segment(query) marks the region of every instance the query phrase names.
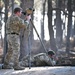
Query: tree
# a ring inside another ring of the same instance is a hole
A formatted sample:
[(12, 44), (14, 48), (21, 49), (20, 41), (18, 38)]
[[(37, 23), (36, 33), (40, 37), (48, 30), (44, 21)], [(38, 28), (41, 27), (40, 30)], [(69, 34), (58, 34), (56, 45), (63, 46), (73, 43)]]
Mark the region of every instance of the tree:
[(50, 42), (51, 49), (55, 51), (56, 52), (57, 52), (56, 41), (55, 43), (54, 34), (52, 23), (52, 0), (48, 0), (48, 26), (49, 30)]
[(4, 51), (3, 60), (4, 62), (4, 58), (7, 52), (7, 39), (6, 35), (7, 37), (6, 32), (6, 24), (8, 17), (8, 12), (9, 0), (6, 0), (4, 1), (5, 5), (5, 14), (6, 12), (5, 17), (5, 31), (4, 44)]
[[(23, 32), (23, 28), (21, 31), (20, 40), (21, 38), (20, 43), (21, 41), (21, 47), (20, 45), (21, 49), (20, 52), (21, 50), (20, 59), (24, 57), (26, 54), (27, 56), (29, 52), (28, 51), (28, 47), (29, 49), (28, 44), (28, 37), (30, 40), (29, 41), (30, 47), (33, 40), (33, 29), (31, 25), (32, 24), (28, 25), (31, 27), (29, 27), (30, 29), (30, 35), (29, 32), (28, 33), (29, 29), (27, 29), (24, 34)], [(26, 12), (24, 11), (28, 8), (33, 8), (34, 0), (21, 0), (21, 6), (24, 12)], [(22, 18), (25, 18), (23, 15)]]
[(70, 37), (72, 25), (72, 8), (71, 10), (72, 6), (71, 8), (72, 4), (71, 6), (72, 0), (68, 0), (68, 9), (67, 7), (69, 15), (68, 14), (68, 19), (67, 32), (67, 38), (66, 47), (66, 51), (69, 55), (70, 45)]
[[(62, 36), (62, 31), (61, 18), (61, 10), (56, 10), (56, 43), (58, 48), (62, 47), (61, 46)], [(61, 2), (62, 4), (61, 0), (56, 0), (56, 4), (57, 6), (55, 7), (59, 8), (60, 7), (61, 9)]]
[(43, 21), (41, 23), (41, 38), (43, 42), (44, 40), (44, 22), (45, 16), (45, 12), (46, 0), (44, 0), (43, 5), (43, 12), (42, 10), (43, 14)]

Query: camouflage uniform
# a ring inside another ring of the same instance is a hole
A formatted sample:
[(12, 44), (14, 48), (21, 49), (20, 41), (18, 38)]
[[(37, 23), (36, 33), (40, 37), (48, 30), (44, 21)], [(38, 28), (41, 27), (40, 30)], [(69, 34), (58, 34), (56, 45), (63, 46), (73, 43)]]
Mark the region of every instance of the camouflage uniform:
[(36, 66), (46, 66), (44, 65), (52, 66), (56, 65), (56, 61), (50, 57), (49, 56), (48, 54), (44, 53), (40, 53), (34, 56), (34, 61)]
[[(36, 55), (35, 54), (32, 58), (31, 56), (31, 66), (52, 66), (56, 65), (56, 61), (54, 59), (50, 58), (48, 54), (44, 53), (40, 53)], [(28, 66), (28, 57), (24, 57), (20, 63), (22, 66)]]
[[(8, 43), (8, 50), (4, 60), (4, 66), (3, 66), (4, 68), (11, 68), (11, 63), (12, 63), (12, 65), (14, 68), (18, 68), (21, 69), (20, 65), (19, 65), (19, 55), (21, 54), (19, 52), (20, 52), (20, 40), (19, 39), (20, 30), (22, 28), (26, 29), (26, 25), (24, 24), (23, 20), (17, 16), (15, 14), (13, 15), (7, 20), (7, 24), (6, 24), (7, 43)], [(13, 63), (12, 62), (13, 62)]]

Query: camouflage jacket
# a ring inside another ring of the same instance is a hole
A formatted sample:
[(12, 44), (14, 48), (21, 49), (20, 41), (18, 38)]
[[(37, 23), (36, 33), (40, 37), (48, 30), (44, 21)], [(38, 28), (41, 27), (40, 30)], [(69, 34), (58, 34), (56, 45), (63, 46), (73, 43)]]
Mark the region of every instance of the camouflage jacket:
[(26, 29), (26, 25), (23, 20), (14, 14), (13, 16), (12, 14), (12, 16), (8, 18), (6, 25), (6, 32), (7, 34), (11, 33), (15, 33), (19, 34), (20, 32), (21, 27), (22, 28)]
[(43, 66), (42, 65), (44, 66), (47, 65), (54, 66), (56, 64), (54, 59), (50, 58), (46, 53), (40, 53), (36, 55), (35, 54), (34, 59), (35, 65), (39, 66)]

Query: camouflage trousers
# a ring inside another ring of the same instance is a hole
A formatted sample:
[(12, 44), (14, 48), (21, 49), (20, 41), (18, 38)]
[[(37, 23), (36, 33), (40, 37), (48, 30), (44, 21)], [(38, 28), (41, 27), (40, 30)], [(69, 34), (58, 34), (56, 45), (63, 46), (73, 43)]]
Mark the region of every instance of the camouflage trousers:
[(13, 65), (17, 66), (19, 63), (20, 50), (20, 46), (19, 35), (13, 34), (11, 35), (10, 33), (8, 36), (7, 34), (7, 38), (8, 48), (7, 53), (4, 60), (4, 65), (10, 65), (8, 64), (13, 63)]

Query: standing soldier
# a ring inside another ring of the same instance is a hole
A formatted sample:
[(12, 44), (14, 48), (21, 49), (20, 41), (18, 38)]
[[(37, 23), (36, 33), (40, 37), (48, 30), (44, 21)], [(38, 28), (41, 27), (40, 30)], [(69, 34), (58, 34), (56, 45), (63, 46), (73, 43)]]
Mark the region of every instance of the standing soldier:
[[(5, 56), (3, 68), (5, 69), (9, 69), (14, 68), (14, 70), (21, 70), (26, 69), (19, 64), (20, 48), (20, 43), (19, 36), (21, 27), (22, 28), (26, 29), (27, 25), (24, 24), (24, 22), (20, 17), (22, 13), (22, 9), (18, 7), (17, 6), (14, 10), (14, 14), (12, 15), (11, 16), (7, 21), (6, 28), (7, 40), (8, 44), (8, 48), (6, 56)], [(11, 64), (12, 62), (13, 60), (13, 64)], [(11, 60), (12, 60), (12, 61), (11, 62)]]

